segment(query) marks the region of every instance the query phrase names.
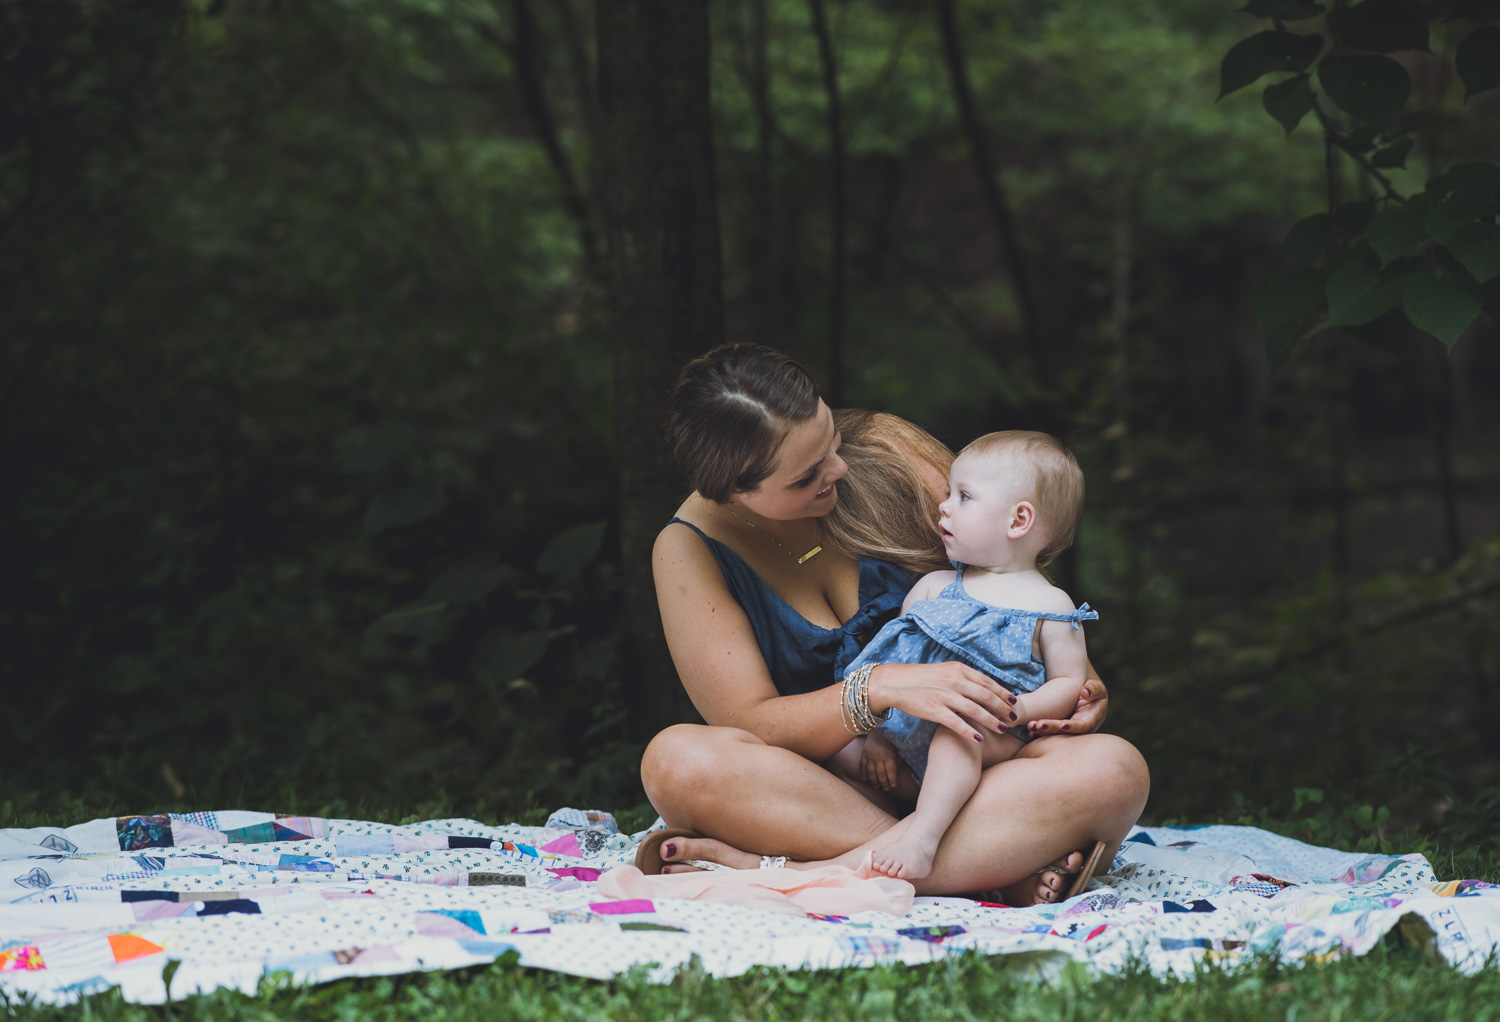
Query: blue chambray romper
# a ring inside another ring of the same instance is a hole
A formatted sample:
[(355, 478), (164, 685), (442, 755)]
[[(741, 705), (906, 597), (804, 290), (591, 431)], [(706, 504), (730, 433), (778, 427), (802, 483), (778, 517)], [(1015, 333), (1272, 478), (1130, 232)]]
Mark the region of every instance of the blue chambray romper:
[[(1038, 620), (1069, 621), (1076, 631), (1082, 622), (1099, 619), (1086, 602), (1069, 614), (1062, 614), (997, 607), (972, 598), (963, 586), (963, 568), (959, 565), (957, 578), (943, 589), (937, 597), (916, 603), (908, 613), (887, 623), (850, 665), (850, 671), (866, 663), (932, 663), (956, 660), (968, 664), (1016, 693), (1030, 693), (1045, 682), (1045, 665), (1033, 655), (1033, 640)], [(876, 729), (894, 744), (920, 784), (924, 776), (929, 745), (938, 725), (892, 708), (888, 720)], [(1007, 730), (1023, 741), (1030, 741), (1025, 726)]]

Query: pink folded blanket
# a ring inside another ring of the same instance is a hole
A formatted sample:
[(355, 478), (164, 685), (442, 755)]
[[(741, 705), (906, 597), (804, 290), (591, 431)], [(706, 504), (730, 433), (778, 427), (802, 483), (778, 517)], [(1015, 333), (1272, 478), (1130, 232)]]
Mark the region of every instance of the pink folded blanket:
[(810, 913), (844, 915), (865, 911), (881, 911), (904, 916), (910, 909), (915, 893), (912, 883), (869, 872), (867, 862), (858, 872), (843, 866), (826, 866), (808, 870), (769, 869), (704, 871), (648, 876), (633, 865), (620, 865), (600, 876), (597, 891), (600, 896), (613, 899), (681, 899), (717, 901), (794, 915)]

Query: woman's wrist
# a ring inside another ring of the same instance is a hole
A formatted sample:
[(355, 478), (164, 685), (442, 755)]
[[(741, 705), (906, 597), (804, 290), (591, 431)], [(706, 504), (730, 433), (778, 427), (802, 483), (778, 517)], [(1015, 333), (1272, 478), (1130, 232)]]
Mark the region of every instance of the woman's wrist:
[(893, 707), (888, 686), (889, 676), (888, 665), (880, 664), (875, 666), (869, 677), (867, 691), (869, 708), (875, 715), (883, 717)]
[(865, 664), (848, 672), (840, 683), (839, 692), (841, 721), (846, 731), (855, 736), (866, 735), (884, 722), (889, 714), (873, 710), (870, 704), (869, 693), (871, 674), (879, 665)]

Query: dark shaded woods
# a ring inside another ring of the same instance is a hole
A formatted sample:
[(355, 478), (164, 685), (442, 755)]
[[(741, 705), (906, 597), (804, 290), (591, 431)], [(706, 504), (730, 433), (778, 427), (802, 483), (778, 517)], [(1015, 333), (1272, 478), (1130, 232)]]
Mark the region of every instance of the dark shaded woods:
[[(1154, 818), (1289, 804), (1298, 786), (1391, 805), (1401, 820), (1500, 831), (1493, 719), (1500, 662), (1494, 619), (1500, 587), (1500, 362), (1488, 314), (1450, 351), (1398, 318), (1326, 335), (1272, 371), (1250, 308), (1288, 224), (1358, 178), (1303, 130), (1285, 141), (1249, 96), (1213, 104), (1219, 57), (1246, 29), (1221, 4), (859, 0), (558, 1), (0, 0), (0, 410), (6, 453), (0, 541), (7, 796), (20, 807), (80, 795), (124, 811), (163, 805), (429, 803), (500, 816), (530, 805), (634, 803), (639, 749), (657, 726), (690, 715), (661, 647), (647, 560), (651, 538), (684, 489), (662, 460), (656, 432), (664, 390), (679, 363), (724, 338), (764, 341), (804, 357), (838, 401), (906, 414), (956, 446), (992, 428), (1047, 428), (1075, 447), (1089, 476), (1089, 510), (1076, 548), (1058, 566), (1064, 586), (1102, 611), (1089, 645), (1115, 696), (1111, 727), (1140, 744), (1154, 767)], [(1480, 97), (1422, 138), (1423, 174), (1460, 159), (1495, 159), (1497, 105)]]

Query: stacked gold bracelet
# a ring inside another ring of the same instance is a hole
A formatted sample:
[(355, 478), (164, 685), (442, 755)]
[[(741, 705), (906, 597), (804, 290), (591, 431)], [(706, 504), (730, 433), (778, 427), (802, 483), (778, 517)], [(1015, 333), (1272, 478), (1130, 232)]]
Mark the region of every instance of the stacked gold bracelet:
[(871, 711), (868, 694), (870, 673), (878, 665), (867, 663), (846, 675), (841, 684), (841, 720), (849, 733), (858, 736), (867, 734), (889, 718), (889, 710), (878, 716)]

